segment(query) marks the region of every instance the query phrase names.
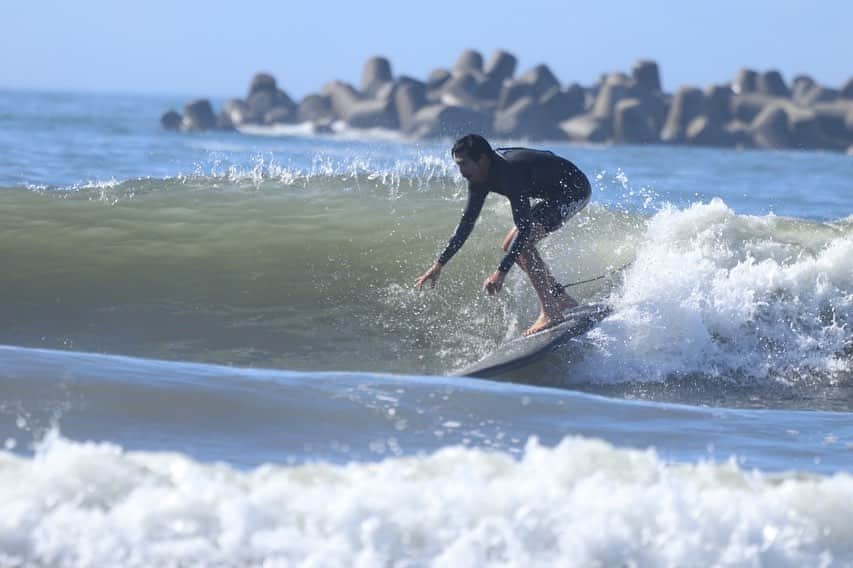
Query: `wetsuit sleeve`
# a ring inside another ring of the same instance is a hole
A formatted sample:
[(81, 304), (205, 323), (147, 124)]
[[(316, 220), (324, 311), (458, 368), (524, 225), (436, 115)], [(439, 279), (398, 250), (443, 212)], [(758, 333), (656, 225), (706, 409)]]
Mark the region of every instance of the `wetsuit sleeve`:
[(467, 239), (473, 229), (484, 204), (487, 192), (473, 189), (469, 187), (468, 194), (468, 200), (462, 216), (458, 225), (447, 246), (438, 258), (438, 262), (442, 265), (446, 264), (461, 247)]
[(530, 234), (532, 223), (530, 203), (528, 197), (516, 196), (510, 200), (511, 204), (513, 219), (518, 231), (510, 248), (500, 264), (498, 270), (504, 273), (508, 272), (523, 249), (527, 242)]

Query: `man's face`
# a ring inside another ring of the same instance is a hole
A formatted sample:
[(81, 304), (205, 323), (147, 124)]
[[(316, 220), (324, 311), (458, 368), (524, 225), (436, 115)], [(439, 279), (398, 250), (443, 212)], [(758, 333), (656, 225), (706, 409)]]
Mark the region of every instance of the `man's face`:
[(488, 178), (488, 172), (489, 160), (485, 155), (481, 155), (479, 160), (475, 161), (465, 154), (454, 155), (454, 160), (458, 167), (461, 175), (470, 182), (477, 183), (485, 182)]

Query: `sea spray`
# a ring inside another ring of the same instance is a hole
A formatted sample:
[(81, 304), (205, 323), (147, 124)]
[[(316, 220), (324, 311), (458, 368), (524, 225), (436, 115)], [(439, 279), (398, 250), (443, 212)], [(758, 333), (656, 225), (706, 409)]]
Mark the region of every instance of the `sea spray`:
[(671, 376), (689, 374), (784, 381), (819, 380), (829, 382), (850, 381), (850, 352), (853, 330), (853, 225), (846, 222), (830, 224), (812, 223), (769, 216), (739, 216), (720, 199), (682, 209), (670, 207), (653, 216), (637, 247), (636, 260), (626, 272), (623, 285), (613, 293), (614, 315), (590, 334), (592, 346), (583, 365), (573, 369), (575, 376), (583, 375), (594, 381), (659, 381)]

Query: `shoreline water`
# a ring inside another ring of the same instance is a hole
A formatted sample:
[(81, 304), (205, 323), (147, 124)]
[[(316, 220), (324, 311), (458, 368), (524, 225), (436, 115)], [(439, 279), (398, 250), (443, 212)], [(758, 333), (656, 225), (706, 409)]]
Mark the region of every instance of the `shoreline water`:
[[(40, 445), (55, 437), (113, 443), (134, 451), (180, 451), (204, 462), (223, 461), (244, 469), (275, 462), (296, 465), (317, 462), (334, 464), (428, 455), (450, 445), (501, 452), (519, 458), (531, 439), (551, 448), (568, 437), (600, 439), (620, 448), (654, 449), (661, 458), (673, 463), (711, 462), (721, 465), (733, 460), (741, 467), (784, 474), (795, 471), (829, 475), (848, 472), (847, 456), (853, 447), (853, 431), (847, 419), (850, 410), (802, 410), (777, 405), (730, 408), (618, 396), (605, 396), (589, 391), (458, 377), (357, 372), (297, 372), (279, 369), (247, 368), (79, 352), (0, 346), (5, 368), (0, 374), (6, 394), (0, 429), (18, 433), (6, 439), (6, 447), (31, 458)], [(301, 424), (324, 425), (320, 431), (302, 430)], [(113, 424), (111, 431), (100, 430), (100, 424)], [(766, 387), (753, 391), (761, 395), (771, 391)], [(228, 421), (211, 420), (221, 413)], [(29, 412), (8, 412), (16, 406)], [(147, 424), (158, 427), (146, 434)], [(772, 440), (773, 453), (764, 447)], [(716, 385), (722, 395), (727, 385)], [(251, 449), (241, 446), (254, 439)]]

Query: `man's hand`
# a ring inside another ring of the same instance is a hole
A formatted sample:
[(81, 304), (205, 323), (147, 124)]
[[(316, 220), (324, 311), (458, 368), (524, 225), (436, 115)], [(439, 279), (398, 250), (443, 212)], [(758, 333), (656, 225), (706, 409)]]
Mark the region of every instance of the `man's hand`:
[(483, 290), (487, 292), (490, 295), (494, 295), (499, 292), (502, 288), (506, 273), (497, 270), (488, 277), (486, 279), (483, 284)]
[(437, 262), (435, 262), (429, 269), (416, 280), (415, 287), (419, 290), (421, 290), (426, 282), (430, 281), (430, 288), (435, 288), (441, 271), (442, 265)]

